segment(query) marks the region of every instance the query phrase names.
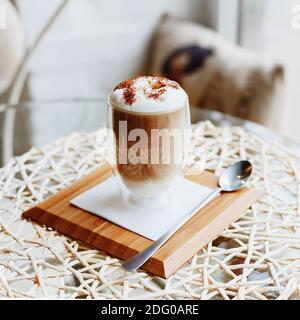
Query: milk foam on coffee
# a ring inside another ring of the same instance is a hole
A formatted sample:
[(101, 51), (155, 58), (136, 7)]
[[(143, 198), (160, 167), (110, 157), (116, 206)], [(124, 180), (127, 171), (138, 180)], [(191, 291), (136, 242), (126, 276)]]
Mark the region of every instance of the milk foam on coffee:
[(118, 84), (110, 95), (110, 102), (116, 106), (125, 110), (140, 113), (154, 113), (158, 112), (169, 111), (185, 104), (187, 100), (187, 93), (181, 88), (177, 82), (161, 77), (142, 76), (124, 81)]

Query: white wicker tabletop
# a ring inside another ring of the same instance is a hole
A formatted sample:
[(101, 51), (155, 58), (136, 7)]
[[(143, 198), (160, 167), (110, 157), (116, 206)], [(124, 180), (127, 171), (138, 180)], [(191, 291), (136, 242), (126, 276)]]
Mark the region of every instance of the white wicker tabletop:
[[(104, 161), (108, 147), (104, 129), (91, 134), (83, 133), (76, 133), (40, 148), (34, 148), (25, 154), (10, 161), (0, 172), (0, 297), (21, 298), (53, 298), (142, 299), (296, 299), (300, 297), (300, 158), (280, 142), (271, 144), (239, 127), (217, 128), (207, 121), (195, 125), (193, 138), (196, 148), (191, 160), (194, 166), (210, 170), (218, 174), (231, 163), (240, 159), (250, 159), (254, 166), (253, 177), (249, 184), (265, 191), (263, 198), (249, 209), (240, 219), (225, 230), (220, 236), (198, 252), (194, 257), (167, 280), (151, 276), (144, 272), (126, 272), (121, 269), (119, 260), (67, 238), (50, 229), (20, 218), (22, 212), (38, 203), (99, 166)], [(197, 136), (198, 129), (204, 129), (205, 139), (205, 152), (203, 152), (202, 138)]]

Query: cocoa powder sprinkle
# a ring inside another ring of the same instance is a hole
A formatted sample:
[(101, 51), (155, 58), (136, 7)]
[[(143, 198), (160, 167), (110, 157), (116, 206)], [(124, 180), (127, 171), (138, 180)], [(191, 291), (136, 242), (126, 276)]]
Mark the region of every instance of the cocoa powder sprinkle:
[[(180, 88), (179, 84), (166, 78), (160, 77), (149, 77), (149, 87), (151, 88), (150, 92), (145, 88), (143, 91), (144, 95), (150, 99), (159, 100), (160, 100), (162, 95), (166, 92), (166, 87), (170, 87), (174, 89), (178, 89)], [(126, 103), (126, 104), (131, 105), (136, 101), (136, 90), (134, 85), (136, 80), (141, 77), (135, 77), (135, 78), (127, 80), (124, 81), (118, 84), (113, 90), (124, 89), (123, 96), (123, 98)], [(151, 84), (151, 80), (155, 80), (155, 82)]]
[(130, 79), (122, 82), (117, 85), (114, 90), (121, 89), (125, 89), (123, 93), (123, 98), (125, 102), (129, 105), (132, 105), (135, 101), (136, 98), (135, 95), (136, 94), (134, 86), (134, 79)]
[(165, 93), (166, 89), (162, 88), (161, 89), (151, 92), (146, 96), (151, 99), (157, 100), (161, 99), (162, 94)]
[(123, 97), (126, 103), (130, 105), (132, 105), (135, 101), (136, 97), (135, 96), (135, 92), (134, 88), (130, 87), (131, 88), (126, 88), (126, 89), (123, 94)]

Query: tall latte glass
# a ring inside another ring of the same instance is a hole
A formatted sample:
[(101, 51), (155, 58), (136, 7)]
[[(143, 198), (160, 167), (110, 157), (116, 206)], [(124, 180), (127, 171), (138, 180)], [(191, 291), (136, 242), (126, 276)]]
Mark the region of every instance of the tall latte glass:
[(176, 82), (160, 77), (138, 77), (119, 83), (111, 93), (108, 100), (108, 128), (113, 139), (114, 151), (114, 170), (121, 192), (126, 204), (137, 208), (150, 209), (163, 207), (172, 201), (172, 188), (176, 185), (178, 177), (182, 175), (184, 164), (188, 150), (189, 140), (190, 118), (188, 98), (186, 93)]

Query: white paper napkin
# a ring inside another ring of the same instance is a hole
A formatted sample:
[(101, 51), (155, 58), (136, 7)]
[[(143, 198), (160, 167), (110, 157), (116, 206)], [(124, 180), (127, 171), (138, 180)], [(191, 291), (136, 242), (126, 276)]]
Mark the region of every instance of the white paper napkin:
[(137, 210), (128, 208), (124, 204), (119, 191), (115, 177), (112, 176), (105, 181), (72, 199), (71, 203), (76, 206), (91, 213), (95, 214), (138, 234), (152, 240), (156, 240), (178, 221), (182, 219), (187, 213), (192, 211), (212, 190), (186, 179), (181, 178), (172, 191), (172, 201), (167, 208), (156, 210)]

